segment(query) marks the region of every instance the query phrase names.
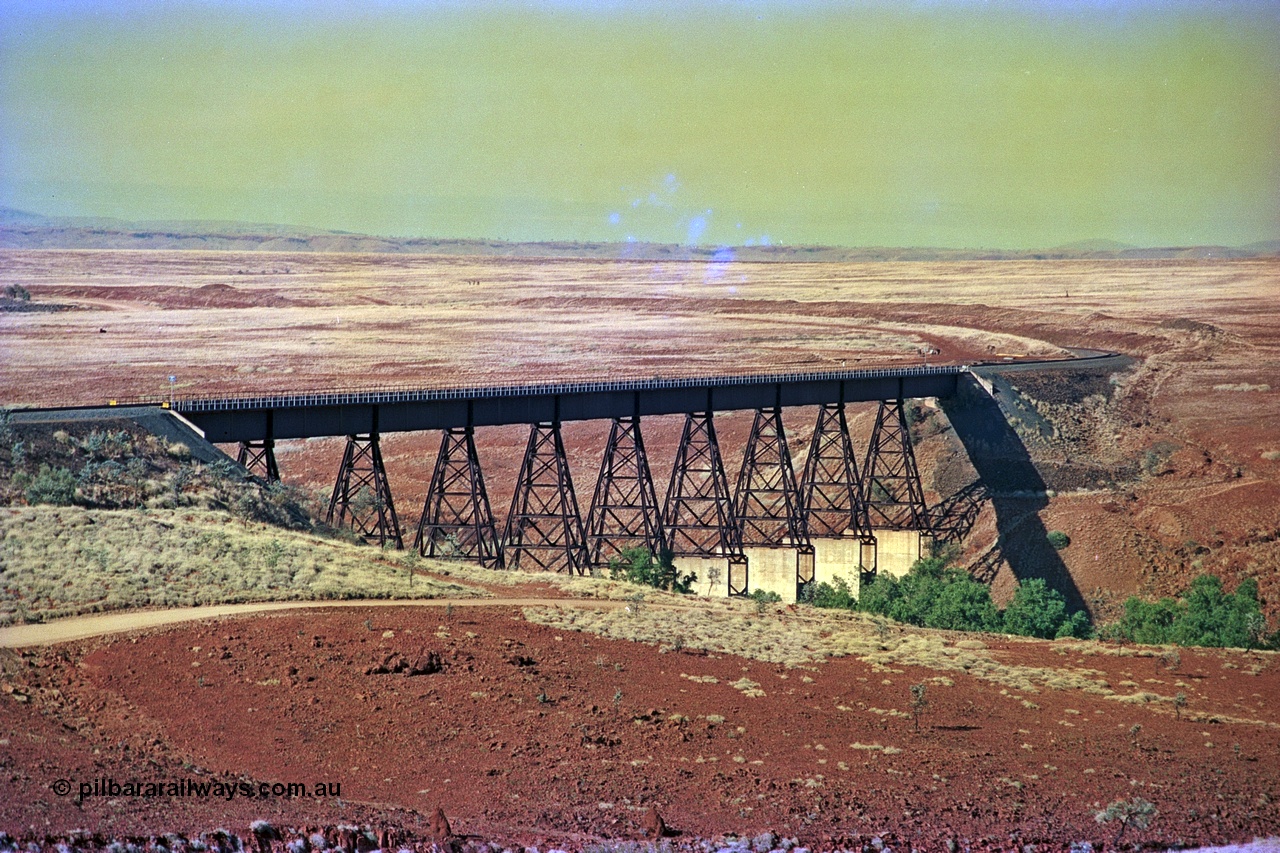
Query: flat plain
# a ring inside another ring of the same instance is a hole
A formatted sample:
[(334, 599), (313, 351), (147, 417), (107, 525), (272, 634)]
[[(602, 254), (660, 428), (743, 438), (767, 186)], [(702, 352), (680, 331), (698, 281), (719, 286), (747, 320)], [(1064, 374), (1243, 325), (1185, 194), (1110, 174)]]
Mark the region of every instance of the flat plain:
[[(816, 846), (861, 846), (875, 836), (927, 850), (954, 840), (974, 850), (1112, 840), (1092, 816), (1111, 801), (1140, 795), (1161, 809), (1150, 831), (1125, 837), (1160, 844), (1239, 841), (1280, 831), (1280, 718), (1280, 681), (1275, 654), (1042, 642), (887, 628), (857, 617), (720, 602), (687, 612), (656, 602), (639, 610), (582, 611), (560, 607), (312, 611), (233, 618), (6, 653), (0, 730), (11, 787), (0, 820), (12, 832), (64, 832), (87, 823), (120, 833), (189, 832), (265, 818), (289, 827), (349, 821), (425, 834), (436, 806), (469, 838), (573, 849), (642, 835), (646, 810), (657, 808), (680, 839), (772, 830)], [(631, 262), (306, 254), (91, 251), (3, 251), (0, 267), (44, 309), (0, 312), (0, 399), (7, 405), (91, 404), (142, 397), (730, 373), (1054, 357), (1075, 346), (1125, 353), (1133, 366), (1101, 375), (1009, 374), (1027, 422), (1017, 426), (1049, 491), (1026, 510), (1072, 539), (1060, 558), (1097, 621), (1114, 618), (1125, 596), (1177, 594), (1198, 571), (1258, 580), (1273, 625), (1280, 601), (1280, 260), (1028, 261), (851, 264)], [(153, 775), (281, 781), (326, 779), (343, 783), (343, 800), (162, 801), (56, 798), (47, 788), (54, 779)], [(929, 500), (941, 501), (975, 476), (942, 411), (922, 411), (918, 449)], [(439, 436), (394, 433), (383, 440), (393, 488), (407, 527), (417, 519)], [(340, 438), (282, 443), (278, 450), (284, 479), (323, 494), (339, 464)], [(480, 454), (499, 516), (519, 462), (526, 431), (508, 427), (480, 431)], [(590, 492), (607, 425), (583, 422), (564, 428), (580, 499)], [(678, 418), (645, 422), (660, 492), (678, 435)], [(716, 416), (732, 477), (750, 424), (748, 412)], [(484, 594), (513, 595), (475, 571), (424, 562), (421, 570)], [(988, 505), (964, 545), (967, 559), (989, 552), (1000, 532)], [(390, 659), (418, 660), (434, 652), (444, 665), (436, 674), (375, 673)], [(785, 413), (798, 465), (802, 464), (812, 411)], [(1006, 560), (991, 577), (997, 599), (1008, 598), (1017, 579)], [(910, 685), (927, 684), (930, 706), (916, 731)], [(872, 409), (854, 409), (854, 435), (865, 438)], [(570, 595), (535, 582), (528, 595)]]

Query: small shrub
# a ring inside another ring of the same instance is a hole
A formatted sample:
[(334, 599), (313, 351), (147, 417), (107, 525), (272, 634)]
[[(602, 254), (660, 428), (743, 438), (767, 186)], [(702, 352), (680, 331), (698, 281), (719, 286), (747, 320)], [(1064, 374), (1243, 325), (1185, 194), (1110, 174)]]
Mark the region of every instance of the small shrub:
[(1062, 550), (1069, 546), (1070, 542), (1069, 536), (1063, 532), (1058, 530), (1055, 530), (1047, 532), (1046, 537), (1051, 546), (1056, 550)]
[(1095, 820), (1100, 824), (1119, 821), (1119, 829), (1112, 843), (1117, 848), (1126, 829), (1131, 826), (1139, 830), (1145, 830), (1159, 811), (1151, 802), (1136, 796), (1127, 800), (1117, 800), (1110, 803), (1106, 809), (1096, 813)]
[(910, 686), (912, 713), (915, 731), (919, 732), (919, 718), (928, 706), (926, 691), (927, 689), (925, 683), (918, 683)]
[(755, 602), (758, 613), (764, 614), (770, 604), (779, 603), (783, 600), (778, 593), (758, 588), (748, 596)]
[(821, 608), (853, 610), (857, 609), (858, 600), (853, 593), (847, 581), (841, 577), (835, 577), (831, 583), (825, 582), (807, 585), (801, 598), (802, 602)]
[(60, 467), (52, 468), (44, 463), (25, 490), (25, 498), (30, 505), (51, 504), (61, 506), (70, 506), (74, 502), (76, 487), (76, 479), (68, 469)]

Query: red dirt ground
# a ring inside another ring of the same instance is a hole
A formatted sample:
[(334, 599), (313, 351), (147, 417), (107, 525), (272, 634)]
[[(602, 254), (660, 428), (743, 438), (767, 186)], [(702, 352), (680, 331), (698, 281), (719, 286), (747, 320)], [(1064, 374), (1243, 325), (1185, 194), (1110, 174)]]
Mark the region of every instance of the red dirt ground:
[[(886, 669), (848, 658), (795, 669), (718, 654), (679, 652), (532, 625), (509, 607), (445, 611), (386, 607), (236, 618), (25, 652), (7, 661), (13, 694), (0, 700), (6, 786), (0, 826), (54, 836), (85, 825), (108, 833), (197, 832), (223, 826), (243, 833), (251, 819), (294, 827), (348, 821), (428, 835), (427, 818), (440, 806), (459, 833), (500, 843), (577, 848), (604, 839), (638, 839), (651, 805), (683, 839), (772, 830), (818, 848), (856, 844), (887, 833), (914, 849), (941, 849), (948, 838), (975, 849), (1111, 840), (1092, 816), (1110, 801), (1139, 795), (1157, 804), (1160, 814), (1150, 830), (1131, 837), (1165, 845), (1246, 840), (1280, 828), (1280, 684), (1275, 655), (1183, 650), (1175, 666), (1156, 657), (1085, 656), (1048, 643), (982, 637), (1000, 663), (1089, 669), (1114, 686), (1128, 681), (1159, 694), (1183, 689), (1190, 699), (1182, 720), (1163, 705), (1125, 704), (1072, 689), (1017, 692), (970, 676), (911, 667)], [(339, 782), (342, 800), (159, 798), (57, 797), (48, 788), (58, 778), (79, 782), (95, 779)], [(443, 670), (430, 675), (367, 674), (390, 657), (420, 660), (437, 653)], [(910, 716), (910, 684), (926, 682), (929, 705), (917, 734)], [(730, 685), (742, 677), (758, 682), (766, 695), (751, 698)], [(902, 752), (854, 748), (853, 744), (889, 746)]]

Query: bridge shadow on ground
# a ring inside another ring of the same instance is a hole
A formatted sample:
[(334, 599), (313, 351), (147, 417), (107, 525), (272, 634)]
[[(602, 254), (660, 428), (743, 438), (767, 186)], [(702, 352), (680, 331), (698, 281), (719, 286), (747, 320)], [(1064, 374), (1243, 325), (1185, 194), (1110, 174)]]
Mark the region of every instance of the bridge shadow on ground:
[(1018, 581), (1040, 577), (1051, 588), (1062, 594), (1070, 611), (1087, 610), (1083, 597), (1057, 551), (1050, 543), (1039, 512), (1047, 506), (1046, 485), (1033, 463), (1027, 449), (1006, 418), (998, 403), (970, 376), (961, 376), (956, 396), (938, 400), (989, 494), (996, 516), (998, 543), (986, 565), (992, 570), (1001, 558), (1008, 563)]

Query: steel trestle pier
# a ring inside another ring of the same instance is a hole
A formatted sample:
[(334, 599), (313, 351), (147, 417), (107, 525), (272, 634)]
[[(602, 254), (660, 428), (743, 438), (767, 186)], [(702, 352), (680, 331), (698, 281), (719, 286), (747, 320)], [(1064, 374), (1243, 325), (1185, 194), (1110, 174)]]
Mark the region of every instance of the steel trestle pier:
[(402, 536), (380, 449), (379, 435), (375, 432), (369, 435), (349, 435), (327, 513), (326, 523), (333, 527), (348, 528), (368, 542), (382, 546), (390, 544), (399, 550), (403, 548)]
[(656, 555), (668, 548), (659, 506), (637, 416), (613, 419), (588, 519), (587, 536), (589, 559), (593, 566), (602, 566), (628, 548), (641, 547)]
[(558, 422), (533, 424), (506, 523), (504, 539), (505, 564), (512, 569), (554, 570), (573, 574), (585, 574), (588, 569), (586, 538)]
[(504, 561), (471, 427), (449, 428), (444, 432), (428, 492), (416, 532), (414, 546), (423, 557), (465, 557), (476, 559), (483, 567), (502, 568)]

